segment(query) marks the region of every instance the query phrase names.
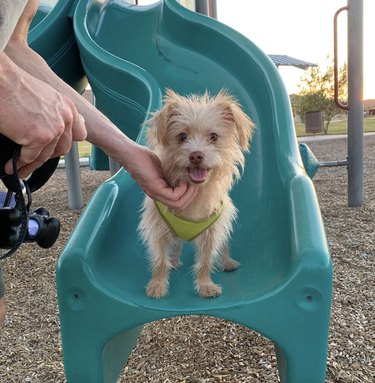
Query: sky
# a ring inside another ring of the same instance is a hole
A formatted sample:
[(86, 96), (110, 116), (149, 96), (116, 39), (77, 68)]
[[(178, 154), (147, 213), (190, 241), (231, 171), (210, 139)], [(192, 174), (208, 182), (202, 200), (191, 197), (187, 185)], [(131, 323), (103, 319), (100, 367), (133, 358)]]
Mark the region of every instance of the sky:
[[(327, 56), (333, 59), (333, 16), (338, 9), (347, 5), (347, 0), (217, 0), (218, 20), (237, 30), (251, 40), (267, 54), (283, 54), (317, 64), (323, 68), (328, 64)], [(375, 98), (375, 0), (363, 0), (364, 8), (363, 42), (364, 62), (364, 84), (363, 99)], [(290, 67), (280, 67), (280, 73), (289, 94), (298, 92), (298, 86), (304, 73), (301, 69)], [(343, 12), (338, 19), (339, 63), (347, 62), (347, 13)], [(139, 0), (139, 4), (148, 4), (157, 0)], [(53, 3), (57, 0), (45, 0)]]
[[(324, 68), (327, 64), (327, 56), (333, 57), (333, 17), (337, 9), (347, 5), (347, 0), (217, 0), (218, 20), (237, 30), (251, 40), (267, 54), (282, 54), (315, 63)], [(375, 30), (375, 0), (364, 0), (364, 43), (363, 47), (364, 53), (364, 99), (375, 98), (375, 50), (374, 46)], [(298, 92), (297, 85), (304, 73), (301, 69), (286, 67), (280, 67), (280, 74), (284, 81), (289, 94)], [(338, 20), (339, 38), (339, 63), (347, 62), (347, 13), (343, 11)]]

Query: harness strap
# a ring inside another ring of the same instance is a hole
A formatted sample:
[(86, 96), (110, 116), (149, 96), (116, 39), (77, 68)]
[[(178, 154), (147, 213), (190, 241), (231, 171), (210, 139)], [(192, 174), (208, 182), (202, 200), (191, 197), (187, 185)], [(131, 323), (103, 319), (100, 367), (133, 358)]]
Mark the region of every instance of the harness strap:
[(222, 202), (219, 210), (213, 213), (211, 216), (204, 220), (196, 221), (187, 220), (172, 213), (168, 207), (159, 201), (155, 201), (156, 206), (160, 214), (168, 225), (171, 230), (175, 236), (185, 241), (192, 241), (206, 230), (219, 218), (223, 211), (224, 205)]

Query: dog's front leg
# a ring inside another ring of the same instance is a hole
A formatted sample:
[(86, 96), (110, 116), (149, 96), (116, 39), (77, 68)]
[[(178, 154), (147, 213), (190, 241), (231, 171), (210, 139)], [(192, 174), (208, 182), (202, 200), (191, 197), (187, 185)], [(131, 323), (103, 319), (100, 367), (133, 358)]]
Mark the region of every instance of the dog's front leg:
[(200, 296), (205, 297), (216, 297), (220, 295), (222, 291), (221, 287), (213, 282), (211, 278), (211, 271), (212, 271), (217, 251), (216, 246), (215, 247), (216, 242), (213, 235), (207, 235), (208, 231), (197, 238), (195, 242), (197, 249), (195, 268), (196, 281), (195, 282), (196, 289)]
[(168, 248), (169, 240), (167, 236), (163, 236), (155, 243), (153, 245), (152, 249), (150, 249), (152, 272), (152, 277), (147, 286), (146, 292), (148, 296), (154, 298), (158, 298), (162, 297), (166, 295), (168, 290), (168, 278), (171, 265), (168, 254)]

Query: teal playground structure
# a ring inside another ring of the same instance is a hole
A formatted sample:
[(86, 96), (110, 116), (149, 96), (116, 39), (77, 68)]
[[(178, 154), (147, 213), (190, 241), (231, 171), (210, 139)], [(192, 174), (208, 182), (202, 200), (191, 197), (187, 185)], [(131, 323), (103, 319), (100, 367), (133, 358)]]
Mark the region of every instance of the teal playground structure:
[[(47, 0), (41, 0), (38, 11), (32, 21), (28, 35), (28, 42), (29, 46), (41, 55), (56, 74), (71, 86), (79, 93), (83, 93), (87, 85), (87, 78), (83, 70), (73, 28), (72, 21), (73, 14), (78, 0), (58, 0), (53, 7)], [(71, 150), (65, 157), (65, 164), (68, 187), (68, 195), (69, 207), (75, 209), (83, 207), (83, 199), (79, 169), (79, 157), (77, 144), (73, 143)]]
[(77, 0), (57, 1), (56, 5), (52, 7), (42, 0), (37, 13), (32, 22), (28, 36), (28, 43), (30, 47), (36, 51), (46, 60), (48, 64), (55, 73), (81, 94), (87, 85), (87, 79), (83, 70), (75, 37), (72, 25), (72, 18)]
[[(123, 169), (99, 187), (86, 208), (60, 257), (57, 268), (57, 286), (65, 370), (68, 383), (116, 382), (144, 324), (167, 317), (186, 315), (210, 315), (239, 323), (264, 335), (274, 342), (281, 383), (323, 383), (325, 379), (332, 282), (332, 266), (314, 187), (304, 168), (296, 139), (289, 100), (278, 71), (267, 55), (245, 37), (217, 21), (189, 11), (174, 0), (164, 0), (149, 6), (135, 6), (124, 1), (82, 0), (67, 2), (59, 1), (54, 9), (38, 22), (29, 34), (41, 51), (50, 47), (48, 39), (38, 42), (36, 30), (45, 24), (66, 23), (57, 34), (69, 45), (70, 37), (64, 31), (70, 29), (74, 10), (74, 31), (81, 58), (76, 62), (77, 54), (72, 52), (72, 64), (65, 64), (60, 75), (79, 90), (86, 80), (80, 68), (81, 64), (95, 94), (96, 106), (133, 139), (144, 142), (145, 129), (141, 126), (150, 113), (160, 108), (164, 90), (167, 86), (182, 94), (208, 92), (215, 93), (224, 87), (236, 96), (256, 125), (256, 131), (242, 180), (233, 188), (232, 197), (240, 212), (230, 245), (233, 257), (241, 262), (241, 268), (231, 273), (216, 272), (212, 279), (223, 286), (223, 294), (215, 299), (202, 299), (194, 293), (191, 271), (193, 248), (187, 245), (182, 256), (184, 266), (172, 273), (168, 297), (156, 300), (145, 297), (145, 286), (150, 278), (147, 255), (136, 233), (143, 193)], [(95, 150), (91, 165), (96, 168), (104, 167), (107, 160), (102, 152)]]

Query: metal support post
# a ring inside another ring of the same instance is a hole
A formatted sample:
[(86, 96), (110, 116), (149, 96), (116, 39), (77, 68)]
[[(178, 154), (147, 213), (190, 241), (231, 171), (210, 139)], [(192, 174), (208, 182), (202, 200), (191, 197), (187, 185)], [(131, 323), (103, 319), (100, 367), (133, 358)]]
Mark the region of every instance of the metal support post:
[(65, 157), (65, 166), (67, 179), (68, 193), (68, 204), (70, 209), (79, 209), (83, 207), (84, 203), (82, 189), (78, 148), (77, 142), (73, 142), (72, 146), (69, 152)]
[(363, 180), (364, 176), (363, 151), (364, 142), (363, 131), (363, 0), (348, 0), (348, 4), (349, 8), (348, 13), (348, 103), (349, 107), (348, 116), (348, 203), (350, 207), (362, 206), (364, 201), (364, 193)]
[(196, 8), (196, 12), (209, 16), (209, 17), (217, 19), (217, 4), (216, 0), (196, 0), (195, 2)]
[(121, 165), (117, 162), (111, 158), (109, 158), (109, 162), (110, 174), (112, 176), (116, 174), (121, 168)]

